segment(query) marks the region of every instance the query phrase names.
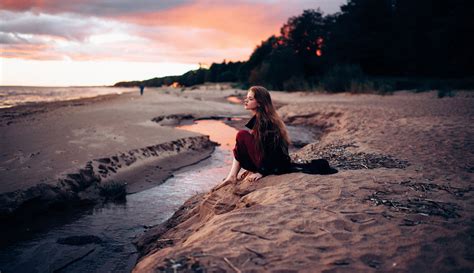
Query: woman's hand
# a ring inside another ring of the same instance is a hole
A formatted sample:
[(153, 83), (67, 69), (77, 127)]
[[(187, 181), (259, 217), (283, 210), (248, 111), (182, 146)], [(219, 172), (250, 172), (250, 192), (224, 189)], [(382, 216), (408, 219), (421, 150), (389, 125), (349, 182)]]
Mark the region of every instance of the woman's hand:
[(212, 190), (213, 191), (215, 191), (229, 184), (234, 183), (237, 181), (237, 178), (233, 176), (230, 176), (224, 179), (223, 180), (220, 185), (219, 185)]
[(259, 173), (252, 173), (250, 174), (244, 179), (249, 181), (251, 182), (259, 180), (262, 176), (263, 178), (263, 175)]

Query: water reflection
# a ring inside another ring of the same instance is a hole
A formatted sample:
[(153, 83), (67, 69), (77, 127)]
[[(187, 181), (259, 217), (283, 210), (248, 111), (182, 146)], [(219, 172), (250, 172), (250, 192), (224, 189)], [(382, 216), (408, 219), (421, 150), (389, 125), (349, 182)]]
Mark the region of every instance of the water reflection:
[(236, 130), (230, 127), (222, 122), (214, 120), (201, 120), (191, 125), (185, 125), (177, 127), (177, 128), (181, 129), (200, 133), (205, 135), (209, 135), (211, 140), (221, 144), (221, 148), (225, 150), (232, 150), (235, 144), (235, 140)]
[(236, 96), (230, 96), (226, 98), (228, 102), (230, 102), (236, 104), (242, 104), (243, 102), (241, 98)]

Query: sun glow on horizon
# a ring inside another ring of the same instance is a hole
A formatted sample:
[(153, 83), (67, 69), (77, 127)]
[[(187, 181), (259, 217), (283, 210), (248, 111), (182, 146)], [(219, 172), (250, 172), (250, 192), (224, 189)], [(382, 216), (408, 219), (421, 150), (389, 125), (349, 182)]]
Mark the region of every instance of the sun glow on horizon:
[(5, 86), (9, 85), (24, 86), (93, 86), (112, 85), (118, 82), (123, 81), (145, 80), (150, 78), (174, 75), (180, 75), (190, 70), (198, 69), (200, 65), (194, 64), (163, 62), (139, 62), (117, 61), (83, 61), (61, 60), (50, 61), (30, 60), (7, 58), (0, 58), (0, 85)]

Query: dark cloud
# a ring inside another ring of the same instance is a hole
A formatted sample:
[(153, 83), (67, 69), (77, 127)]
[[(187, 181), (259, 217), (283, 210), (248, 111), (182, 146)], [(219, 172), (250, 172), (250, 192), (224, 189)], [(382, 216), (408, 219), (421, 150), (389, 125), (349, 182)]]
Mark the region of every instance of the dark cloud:
[(29, 43), (29, 41), (27, 39), (23, 38), (16, 34), (5, 33), (1, 33), (0, 31), (0, 44), (8, 45), (21, 44)]
[(97, 19), (91, 18), (85, 18), (75, 15), (63, 15), (37, 14), (30, 12), (13, 12), (1, 11), (0, 16), (2, 23), (0, 26), (0, 32), (5, 33), (20, 34), (45, 35), (59, 37), (69, 40), (83, 41), (92, 34), (107, 31), (109, 27)]
[(1, 5), (1, 10), (20, 11), (29, 11), (51, 13), (53, 14), (66, 12), (94, 16), (103, 16), (107, 17), (112, 16), (119, 16), (125, 14), (164, 10), (192, 2), (188, 0), (160, 1), (152, 0), (85, 0), (81, 1), (73, 0), (68, 1), (62, 0), (2, 0)]

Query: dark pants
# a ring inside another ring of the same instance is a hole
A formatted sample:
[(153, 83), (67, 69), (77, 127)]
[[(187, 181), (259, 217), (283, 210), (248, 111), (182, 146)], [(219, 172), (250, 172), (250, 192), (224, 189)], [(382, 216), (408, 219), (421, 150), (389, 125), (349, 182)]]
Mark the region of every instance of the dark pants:
[(253, 135), (248, 131), (244, 130), (240, 130), (236, 136), (236, 143), (235, 147), (233, 151), (234, 157), (240, 164), (242, 168), (251, 172), (257, 172), (261, 166), (261, 162), (262, 160), (261, 155), (257, 152), (256, 143)]

